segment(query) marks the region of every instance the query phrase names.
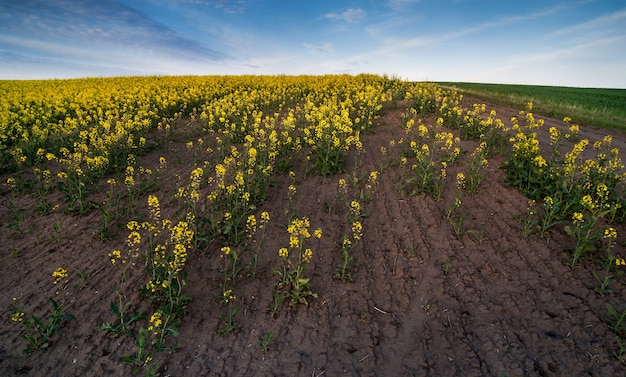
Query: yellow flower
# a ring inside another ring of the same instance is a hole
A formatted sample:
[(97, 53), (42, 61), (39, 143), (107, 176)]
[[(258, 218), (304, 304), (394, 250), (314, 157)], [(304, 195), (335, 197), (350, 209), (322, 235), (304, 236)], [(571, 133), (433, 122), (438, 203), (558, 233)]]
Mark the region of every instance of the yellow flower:
[(359, 213), (360, 211), (360, 203), (357, 201), (353, 200), (350, 205), (352, 211), (356, 213)]
[(153, 323), (154, 328), (155, 328), (159, 327), (162, 323), (161, 316), (162, 316), (160, 312), (155, 312), (151, 317), (150, 322)]
[(141, 234), (136, 231), (132, 231), (128, 236), (127, 241), (127, 245), (128, 243), (129, 247), (132, 247), (139, 244), (141, 241)]
[(533, 162), (536, 166), (541, 168), (542, 167), (547, 166), (547, 163), (543, 156), (539, 155), (534, 158)]
[(131, 221), (127, 223), (127, 229), (131, 231), (135, 231), (139, 229), (140, 227), (137, 221)]
[(280, 248), (278, 252), (279, 256), (283, 258), (287, 258), (289, 254), (289, 252), (287, 248), (283, 247), (284, 248)]
[(227, 303), (231, 301), (236, 299), (236, 297), (233, 293), (232, 289), (228, 289), (223, 292), (223, 299), (225, 303)]
[(361, 239), (362, 235), (362, 225), (360, 221), (356, 221), (352, 223), (352, 230), (354, 239), (357, 240)]
[(111, 258), (111, 263), (114, 264), (116, 263), (116, 260), (121, 258), (121, 251), (119, 250), (115, 250), (108, 254), (108, 256)]
[(297, 236), (292, 234), (290, 237), (289, 246), (292, 248), (298, 248), (300, 245), (300, 240)]
[(66, 278), (67, 278), (68, 275), (67, 270), (61, 267), (58, 267), (52, 274), (52, 276), (55, 277), (54, 283), (52, 284), (57, 284), (62, 280)]
[(585, 208), (590, 209), (588, 210), (593, 210), (594, 206), (594, 204), (593, 200), (590, 195), (585, 195), (581, 200), (581, 205)]
[(622, 258), (616, 258), (616, 260), (615, 261), (617, 266), (624, 265), (626, 265), (626, 261)]
[(270, 220), (270, 216), (268, 212), (266, 211), (265, 211), (261, 213), (261, 217), (262, 221), (267, 222)]
[(556, 127), (552, 127), (549, 129), (550, 137), (550, 143), (551, 145), (555, 145), (558, 143), (560, 136), (560, 132)]
[(226, 168), (221, 164), (217, 164), (215, 167), (216, 177), (217, 175), (218, 179), (225, 176), (226, 172)]
[(339, 188), (339, 189), (341, 192), (345, 192), (347, 188), (347, 184), (345, 179), (341, 178), (340, 178), (338, 182)]
[(322, 235), (322, 231), (321, 228), (316, 228), (314, 232), (314, 236), (319, 239), (320, 239)]
[(12, 315), (11, 320), (15, 322), (22, 322), (25, 313), (20, 310), (18, 310)]
[(604, 238), (609, 239), (616, 238), (617, 236), (617, 232), (614, 228), (610, 227), (604, 230)]
[(583, 214), (579, 212), (575, 212), (572, 217), (572, 218), (574, 225), (578, 225), (582, 223), (583, 221)]
[(16, 188), (17, 186), (17, 184), (15, 178), (11, 177), (10, 176), (7, 180), (7, 184), (12, 190)]
[(463, 188), (465, 185), (465, 177), (464, 173), (460, 172), (457, 174), (456, 181), (458, 190), (459, 189)]
[(162, 320), (161, 319), (162, 314), (160, 312), (156, 312), (151, 316), (150, 321), (151, 324), (147, 329), (152, 332), (156, 335), (158, 333), (157, 330), (162, 324)]
[(304, 262), (309, 262), (312, 257), (313, 254), (311, 249), (307, 248), (304, 252), (302, 258)]
[(231, 248), (227, 246), (225, 246), (221, 248), (221, 252), (225, 255), (229, 255), (231, 251)]

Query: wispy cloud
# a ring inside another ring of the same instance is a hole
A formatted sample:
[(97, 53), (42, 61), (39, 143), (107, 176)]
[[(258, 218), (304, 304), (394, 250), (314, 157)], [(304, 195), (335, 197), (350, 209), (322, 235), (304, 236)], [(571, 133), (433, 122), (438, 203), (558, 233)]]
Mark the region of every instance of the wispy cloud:
[(335, 54), (335, 50), (334, 45), (332, 42), (327, 42), (322, 45), (317, 45), (306, 43), (303, 44), (303, 46), (313, 53), (323, 55), (333, 55)]
[[(221, 9), (226, 13), (243, 13), (246, 9), (247, 5), (247, 1), (243, 0), (204, 0), (204, 2), (212, 3), (216, 8)], [(189, 0), (192, 1), (194, 0)]]
[(50, 50), (44, 45), (72, 45), (92, 47), (99, 46), (100, 49), (127, 48), (135, 48), (138, 54), (142, 51), (194, 60), (217, 61), (224, 58), (223, 54), (184, 36), (163, 24), (148, 17), (136, 10), (111, 0), (90, 0), (78, 2), (63, 0), (48, 3), (31, 0), (23, 0), (22, 2), (10, 4), (0, 4), (0, 14), (4, 15), (0, 29), (5, 37), (13, 36), (12, 43), (5, 38), (4, 42), (18, 48), (27, 47), (33, 52)]
[(621, 33), (626, 32), (626, 9), (625, 9), (606, 15), (598, 17), (588, 21), (559, 29), (547, 35), (550, 36), (562, 36), (581, 33), (585, 33), (598, 30), (598, 29), (607, 30), (608, 27), (613, 27), (618, 28)]
[(162, 4), (177, 5), (183, 5), (197, 7), (208, 7), (220, 9), (225, 13), (232, 14), (237, 14), (244, 13), (247, 9), (250, 0), (152, 0)]
[(623, 48), (626, 41), (626, 36), (619, 36), (602, 39), (599, 39), (589, 42), (566, 47), (552, 51), (530, 54), (525, 54), (509, 57), (510, 62), (498, 69), (504, 71), (526, 66), (534, 66), (540, 63), (546, 63), (560, 59), (583, 58), (589, 55), (590, 50), (610, 46), (614, 46), (617, 48)]
[(350, 8), (345, 11), (341, 13), (329, 13), (324, 15), (324, 18), (339, 21), (343, 21), (349, 24), (353, 24), (361, 21), (366, 18), (366, 13), (363, 9), (359, 8)]
[(551, 8), (523, 15), (512, 16), (490, 21), (483, 22), (472, 26), (451, 31), (443, 34), (433, 35), (421, 35), (410, 38), (399, 39), (399, 38), (386, 40), (384, 44), (379, 48), (366, 53), (367, 56), (373, 56), (391, 54), (400, 52), (409, 49), (432, 46), (448, 41), (462, 38), (488, 30), (503, 28), (510, 25), (540, 18), (555, 14), (570, 6), (557, 6)]
[(403, 11), (407, 9), (413, 5), (418, 3), (422, 0), (387, 0), (387, 6), (393, 10), (396, 11)]

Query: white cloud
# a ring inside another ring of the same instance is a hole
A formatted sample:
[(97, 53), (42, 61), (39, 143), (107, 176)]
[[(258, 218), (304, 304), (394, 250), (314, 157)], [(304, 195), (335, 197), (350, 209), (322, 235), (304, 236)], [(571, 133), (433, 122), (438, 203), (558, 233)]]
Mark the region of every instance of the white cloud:
[(607, 15), (598, 17), (588, 21), (560, 29), (548, 35), (551, 36), (560, 36), (582, 32), (583, 33), (587, 33), (590, 31), (598, 29), (606, 29), (612, 25), (619, 27), (623, 33), (626, 16), (626, 9)]
[(316, 54), (329, 55), (333, 55), (335, 54), (335, 50), (334, 45), (332, 42), (327, 42), (322, 45), (316, 45), (312, 44), (304, 43), (303, 46), (312, 52)]
[(398, 11), (406, 10), (406, 9), (412, 5), (419, 3), (422, 0), (388, 0), (387, 2), (387, 6), (393, 10)]
[(324, 16), (325, 18), (338, 21), (344, 21), (350, 24), (354, 24), (366, 18), (366, 13), (363, 9), (359, 8), (351, 8), (341, 13), (329, 13)]
[(204, 62), (222, 60), (225, 55), (207, 46), (205, 42), (192, 39), (134, 9), (111, 0), (101, 1), (91, 0), (80, 2), (60, 1), (40, 6), (33, 0), (24, 0), (19, 5), (11, 6), (0, 4), (0, 13), (6, 13), (2, 25), (5, 48), (10, 46), (12, 51), (21, 51), (38, 57), (46, 54), (61, 57), (63, 53), (68, 54), (64, 59), (77, 56), (81, 58), (81, 48), (89, 53), (93, 50), (107, 50), (118, 49), (123, 52), (133, 51), (171, 58), (185, 59)]

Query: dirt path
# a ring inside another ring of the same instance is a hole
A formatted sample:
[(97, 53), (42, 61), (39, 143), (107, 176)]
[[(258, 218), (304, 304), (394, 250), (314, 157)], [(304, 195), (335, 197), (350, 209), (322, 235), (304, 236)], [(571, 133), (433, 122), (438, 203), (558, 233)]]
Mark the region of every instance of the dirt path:
[[(462, 235), (458, 240), (443, 213), (452, 199), (453, 183), (438, 202), (427, 196), (407, 196), (400, 190), (401, 172), (395, 164), (381, 171), (377, 195), (364, 205), (363, 240), (353, 249), (356, 259), (353, 283), (332, 279), (341, 260), (338, 244), (349, 230), (347, 204), (335, 202), (338, 178), (351, 178), (351, 154), (346, 165), (348, 172), (331, 178), (304, 177), (304, 168), (295, 169), (297, 182), (296, 213), (310, 218), (312, 228), (322, 227), (323, 237), (310, 243), (315, 255), (307, 270), (317, 297), (306, 306), (284, 307), (276, 317), (271, 316), (272, 288), (277, 277), (270, 271), (279, 264), (277, 250), (287, 242), (285, 211), (289, 176), (277, 176), (268, 200), (258, 211), (268, 210), (272, 218), (254, 279), (243, 271), (235, 290), (240, 310), (236, 316), (237, 330), (227, 335), (218, 334), (224, 309), (218, 300), (224, 263), (217, 247), (193, 254), (188, 264), (188, 294), (192, 300), (179, 328), (179, 350), (154, 356), (163, 364), (162, 376), (425, 376), (626, 376), (626, 367), (616, 360), (614, 336), (607, 325), (606, 301), (616, 305), (626, 295), (623, 278), (611, 286), (612, 292), (604, 297), (595, 292), (592, 263), (572, 271), (566, 251), (573, 243), (562, 231), (554, 230), (546, 237), (524, 237), (516, 217), (526, 215), (527, 199), (516, 190), (503, 184), (502, 156), (489, 161), (481, 191), (463, 196), (467, 217)], [(8, 246), (1, 256), (0, 283), (3, 287), (0, 308), (8, 308), (15, 296), (36, 312), (48, 311), (47, 297), (54, 294), (49, 271), (60, 265), (87, 275), (84, 287), (67, 286), (68, 309), (78, 320), (67, 323), (48, 349), (29, 356), (20, 353), (25, 343), (8, 313), (0, 323), (0, 374), (4, 376), (130, 376), (131, 368), (120, 359), (135, 350), (129, 337), (111, 338), (96, 329), (101, 323), (115, 319), (108, 306), (117, 286), (107, 255), (112, 249), (124, 247), (125, 231), (119, 230), (114, 241), (95, 241), (91, 233), (100, 223), (98, 212), (85, 217), (28, 216), (23, 225), (32, 230), (19, 239), (5, 226), (0, 231), (0, 242)], [(360, 172), (378, 171), (385, 160), (380, 148), (404, 137), (398, 110), (387, 109), (374, 133), (364, 137), (365, 156)], [(53, 224), (60, 219), (65, 232), (62, 240), (53, 242)], [(581, 138), (602, 139), (602, 131), (581, 128)], [(3, 224), (10, 220), (7, 194), (0, 203)], [(163, 181), (175, 185), (174, 171), (187, 175), (185, 164), (174, 169)], [(260, 351), (259, 337), (274, 334), (267, 351)], [(129, 286), (142, 284), (141, 268), (129, 277)], [(500, 117), (508, 120), (517, 110), (495, 107)], [(626, 152), (626, 137), (614, 134), (614, 145)], [(33, 198), (18, 198), (20, 207), (31, 208)], [(127, 299), (140, 303), (140, 292), (132, 292)], [(463, 149), (471, 152), (476, 142), (462, 142)], [(162, 198), (164, 214), (175, 212)], [(547, 119), (546, 128), (560, 122)], [(156, 154), (144, 157), (146, 161), (158, 159)], [(624, 254), (619, 242), (615, 253)], [(617, 234), (626, 234), (622, 226)]]

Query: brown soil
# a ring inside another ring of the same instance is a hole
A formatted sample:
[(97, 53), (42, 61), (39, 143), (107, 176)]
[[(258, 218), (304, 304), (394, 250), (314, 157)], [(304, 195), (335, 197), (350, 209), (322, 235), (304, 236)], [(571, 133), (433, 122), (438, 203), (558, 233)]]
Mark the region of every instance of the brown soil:
[[(364, 240), (355, 247), (356, 266), (351, 283), (332, 278), (341, 260), (338, 245), (349, 228), (347, 204), (335, 202), (338, 178), (350, 178), (352, 155), (347, 158), (346, 173), (329, 178), (305, 177), (302, 169), (297, 169), (296, 212), (309, 217), (312, 228), (322, 227), (324, 236), (310, 244), (315, 254), (307, 271), (318, 297), (309, 300), (309, 305), (285, 306), (275, 318), (268, 310), (276, 277), (270, 270), (279, 265), (277, 250), (287, 242), (285, 211), (288, 176), (279, 175), (267, 201), (258, 209), (271, 215), (255, 279), (242, 270), (235, 292), (240, 309), (235, 318), (239, 326), (231, 334), (218, 334), (225, 307), (219, 300), (223, 264), (218, 245), (191, 254), (186, 268), (190, 301), (179, 328), (179, 350), (154, 354), (164, 376), (484, 376), (626, 376), (626, 369), (613, 354), (617, 349), (605, 303), (618, 307), (626, 295), (623, 276), (612, 284), (610, 293), (603, 296), (595, 291), (599, 284), (591, 274), (602, 270), (592, 259), (584, 260), (581, 267), (570, 269), (568, 252), (574, 243), (558, 226), (543, 238), (523, 235), (517, 217), (526, 215), (527, 199), (515, 189), (503, 184), (502, 156), (490, 159), (480, 193), (463, 196), (467, 217), (463, 234), (458, 240), (443, 214), (454, 195), (453, 175), (441, 202), (426, 196), (408, 196), (400, 190), (401, 172), (396, 164), (382, 171), (377, 195), (365, 205)], [(44, 216), (31, 214), (36, 199), (21, 194), (12, 200), (20, 208), (25, 208), (24, 235), (16, 238), (13, 228), (0, 228), (0, 242), (5, 245), (0, 264), (0, 309), (10, 308), (14, 296), (27, 309), (44, 317), (50, 310), (49, 299), (59, 287), (51, 285), (51, 271), (62, 265), (73, 275), (65, 290), (68, 299), (65, 309), (78, 320), (65, 322), (48, 349), (25, 355), (21, 351), (25, 346), (21, 328), (6, 311), (0, 322), (0, 376), (127, 376), (133, 373), (122, 357), (135, 352), (132, 337), (112, 338), (96, 329), (104, 322), (115, 320), (108, 303), (115, 298), (118, 276), (106, 254), (123, 246), (127, 232), (120, 226), (114, 228), (115, 238), (101, 242), (92, 232), (100, 226), (101, 216), (96, 210), (85, 217), (68, 217), (59, 212)], [(380, 148), (404, 136), (398, 109), (386, 108), (374, 133), (364, 136), (365, 157), (360, 172), (379, 170), (384, 160)], [(176, 174), (187, 176), (192, 168), (183, 142), (172, 144), (166, 155), (169, 164), (158, 194), (166, 217), (178, 210), (166, 205), (177, 183)], [(8, 191), (5, 187), (0, 202), (0, 220), (3, 225), (12, 222)], [(141, 265), (129, 277), (129, 286), (137, 287), (146, 281)], [(128, 295), (134, 310), (148, 310), (136, 290)], [(505, 121), (519, 111), (488, 104)], [(598, 141), (605, 133), (585, 127), (580, 137)], [(274, 333), (267, 352), (261, 351), (258, 339)], [(157, 160), (162, 150), (140, 158), (145, 167)], [(626, 152), (626, 137), (614, 134), (614, 145)], [(477, 142), (463, 141), (463, 149), (471, 153)], [(54, 222), (60, 223), (61, 239), (55, 242)], [(625, 258), (621, 236), (615, 252)], [(49, 197), (52, 202), (63, 203), (57, 191)], [(546, 119), (547, 126), (563, 124), (557, 120)], [(626, 234), (625, 227), (618, 227), (618, 234)], [(84, 273), (84, 285), (76, 276)]]

